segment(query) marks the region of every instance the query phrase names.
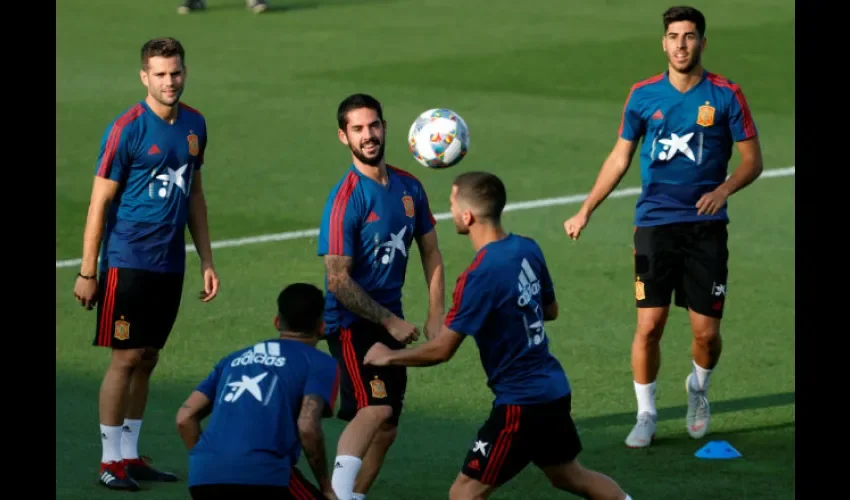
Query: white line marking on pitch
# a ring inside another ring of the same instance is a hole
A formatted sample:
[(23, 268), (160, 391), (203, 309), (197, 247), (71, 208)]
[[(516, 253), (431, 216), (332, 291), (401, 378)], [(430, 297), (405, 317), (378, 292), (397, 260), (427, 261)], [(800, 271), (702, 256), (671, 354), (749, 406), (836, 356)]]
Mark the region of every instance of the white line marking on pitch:
[[(320, 233), (318, 228), (305, 230), (293, 231), (217, 241), (211, 243), (213, 248), (239, 247), (254, 244), (315, 237)], [(520, 202), (510, 203), (505, 206), (504, 211), (512, 211), (572, 204), (583, 202), (588, 197), (588, 193)], [(795, 166), (764, 170), (760, 178), (785, 177), (795, 175)], [(642, 189), (638, 187), (615, 189), (608, 198), (618, 198), (639, 195)], [(81, 259), (56, 260), (56, 269), (75, 266), (81, 264)], [(445, 220), (451, 218), (451, 212), (433, 214), (436, 220)], [(190, 244), (186, 246), (187, 252), (195, 252), (194, 246)]]

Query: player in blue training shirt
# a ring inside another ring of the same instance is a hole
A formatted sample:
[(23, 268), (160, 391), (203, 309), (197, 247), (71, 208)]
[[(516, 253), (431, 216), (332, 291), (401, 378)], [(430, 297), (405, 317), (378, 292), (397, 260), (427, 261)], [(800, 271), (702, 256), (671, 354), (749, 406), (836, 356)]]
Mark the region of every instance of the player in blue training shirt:
[[(339, 381), (338, 365), (332, 357), (314, 348), (322, 337), (324, 300), (321, 291), (313, 285), (296, 283), (286, 287), (278, 296), (275, 326), (280, 333), (280, 339), (270, 339), (231, 353), (220, 360), (206, 379), (199, 384), (179, 410), (177, 416), (178, 430), (189, 452), (189, 491), (194, 500), (252, 498), (300, 499), (337, 499), (331, 490), (321, 418), (332, 414)], [(321, 491), (306, 480), (296, 467), (302, 447)], [(209, 421), (205, 429), (201, 431), (201, 421), (209, 415)]]
[[(635, 84), (627, 97), (617, 142), (602, 167), (594, 187), (578, 213), (564, 223), (566, 234), (576, 241), (596, 208), (602, 203), (624, 176), (641, 139), (640, 160), (642, 191), (636, 205), (634, 241), (635, 293), (638, 316), (631, 357), (638, 411), (636, 425), (626, 439), (626, 446), (637, 448), (650, 446), (656, 431), (655, 383), (660, 365), (660, 341), (667, 319), (674, 289), (676, 306), (688, 309), (693, 335), (693, 369), (686, 379), (688, 402), (685, 427), (694, 439), (703, 437), (709, 429), (710, 409), (707, 397), (709, 378), (721, 355), (720, 325), (727, 292), (728, 259), (727, 232), (727, 198), (757, 179), (764, 167), (755, 122), (739, 85), (704, 69), (700, 58), (706, 44), (704, 15), (693, 7), (672, 7), (663, 14), (664, 35), (661, 43), (668, 59), (668, 71)], [(727, 180), (727, 169), (735, 144), (742, 160)]]
[(98, 404), (102, 446), (99, 483), (111, 489), (138, 490), (137, 480), (177, 481), (177, 476), (152, 469), (138, 454), (138, 439), (148, 395), (150, 377), (175, 321), (181, 301), (186, 257), (184, 233), (187, 225), (200, 258), (204, 287), (200, 300), (207, 302), (215, 298), (220, 283), (213, 264), (201, 171), (208, 138), (205, 119), (198, 111), (180, 102), (186, 79), (184, 47), (172, 37), (149, 40), (142, 46), (140, 77), (148, 92), (145, 99), (129, 108), (109, 125), (102, 139), (84, 234), (82, 262), (73, 293), (85, 310), (97, 306), (96, 330), (92, 345), (111, 349), (111, 361), (101, 385)]
[(368, 94), (354, 94), (341, 101), (337, 113), (339, 140), (351, 150), (352, 164), (328, 196), (321, 222), (317, 254), (323, 256), (326, 269), (326, 321), (329, 350), (342, 366), (340, 419), (348, 422), (339, 439), (332, 482), (339, 498), (362, 500), (376, 477), (387, 451), (395, 439), (407, 383), (406, 370), (402, 367), (377, 367), (362, 365), (363, 356), (374, 343), (381, 342), (397, 350), (419, 337), (419, 329), (404, 318), (401, 298), (411, 244), (416, 239), (429, 292), (429, 310), (423, 333), (429, 338), (437, 333), (444, 313), (444, 278), (442, 258), (438, 246), (435, 224), (423, 186), (412, 174), (386, 164), (384, 157), (386, 124), (380, 103)]
[(457, 233), (468, 235), (476, 251), (473, 261), (457, 280), (451, 307), (439, 336), (413, 349), (392, 350), (381, 344), (372, 347), (365, 357), (366, 363), (378, 366), (430, 366), (450, 360), (467, 335), (475, 340), (488, 383), (495, 397), (489, 418), (481, 428), (467, 453), (462, 469), (450, 490), (450, 499), (486, 498), (531, 463), (542, 469), (554, 487), (586, 498), (613, 500), (629, 499), (615, 481), (605, 475), (581, 466), (577, 459), (582, 447), (571, 413), (571, 387), (561, 364), (550, 352), (544, 322), (554, 320), (559, 313), (553, 285), (542, 251), (532, 239), (504, 232), (500, 220), (506, 201), (505, 186), (499, 178), (489, 173), (469, 172), (456, 177), (452, 187), (451, 207)]

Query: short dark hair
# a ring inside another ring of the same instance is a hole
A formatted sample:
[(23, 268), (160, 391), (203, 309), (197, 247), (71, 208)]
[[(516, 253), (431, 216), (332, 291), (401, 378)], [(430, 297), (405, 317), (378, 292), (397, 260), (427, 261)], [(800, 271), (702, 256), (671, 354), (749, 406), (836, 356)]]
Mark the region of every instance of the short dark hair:
[(347, 115), (349, 112), (357, 109), (366, 108), (374, 110), (383, 123), (383, 116), (382, 107), (379, 101), (370, 95), (361, 93), (357, 93), (347, 97), (339, 104), (337, 116), (339, 129), (345, 131), (347, 124)]
[(149, 59), (153, 57), (161, 57), (168, 58), (176, 56), (180, 56), (181, 64), (185, 64), (185, 51), (182, 45), (176, 38), (169, 37), (151, 39), (143, 44), (141, 51), (141, 63), (143, 69), (147, 69)]
[(662, 15), (664, 30), (666, 34), (669, 25), (675, 22), (685, 21), (689, 21), (695, 24), (700, 37), (705, 37), (706, 21), (703, 13), (694, 7), (686, 6), (674, 6), (666, 10)]
[(461, 174), (456, 177), (453, 183), (457, 188), (457, 197), (469, 202), (479, 211), (478, 216), (498, 223), (501, 219), (501, 215), (506, 203), (506, 191), (504, 183), (495, 175), (490, 173), (473, 171)]
[(287, 286), (280, 292), (277, 301), (280, 330), (310, 335), (316, 334), (324, 311), (324, 297), (322, 291), (312, 284), (304, 283), (295, 283)]

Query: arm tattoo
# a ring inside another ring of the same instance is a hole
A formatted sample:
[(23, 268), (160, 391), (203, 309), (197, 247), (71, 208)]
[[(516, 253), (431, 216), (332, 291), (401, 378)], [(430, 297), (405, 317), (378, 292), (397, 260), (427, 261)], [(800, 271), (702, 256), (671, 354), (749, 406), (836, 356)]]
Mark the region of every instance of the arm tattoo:
[(373, 299), (356, 283), (351, 279), (350, 270), (352, 263), (352, 258), (346, 256), (326, 255), (325, 262), (328, 278), (328, 287), (342, 304), (353, 313), (378, 324), (382, 324), (392, 316), (391, 312), (379, 304)]
[(309, 465), (320, 485), (327, 480), (328, 470), (325, 448), (325, 443), (321, 420), (324, 403), (320, 397), (314, 394), (309, 394), (304, 397), (298, 419), (298, 427), (300, 432), (302, 447)]

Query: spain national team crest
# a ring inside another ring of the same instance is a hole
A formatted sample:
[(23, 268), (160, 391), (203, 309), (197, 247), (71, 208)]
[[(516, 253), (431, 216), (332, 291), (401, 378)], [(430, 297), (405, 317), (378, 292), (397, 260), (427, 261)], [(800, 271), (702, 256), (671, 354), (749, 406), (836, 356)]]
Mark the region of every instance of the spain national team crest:
[(635, 294), (636, 300), (643, 300), (646, 298), (645, 291), (645, 287), (644, 283), (640, 279), (640, 277), (636, 277), (635, 288)]
[(196, 157), (199, 153), (199, 140), (197, 135), (191, 132), (187, 137), (189, 148), (189, 154)]
[(414, 217), (415, 213), (415, 208), (413, 199), (410, 195), (406, 195), (402, 197), (402, 201), (405, 209), (405, 214), (409, 217)]
[(125, 340), (129, 339), (130, 333), (130, 323), (124, 320), (123, 315), (120, 320), (116, 321), (114, 327), (114, 337), (118, 340)]
[(382, 399), (387, 397), (386, 389), (384, 382), (376, 376), (374, 380), (370, 381), (371, 390), (373, 398)]
[(704, 127), (708, 127), (714, 125), (715, 108), (711, 106), (707, 100), (705, 105), (699, 107), (698, 115), (697, 120), (697, 124)]

